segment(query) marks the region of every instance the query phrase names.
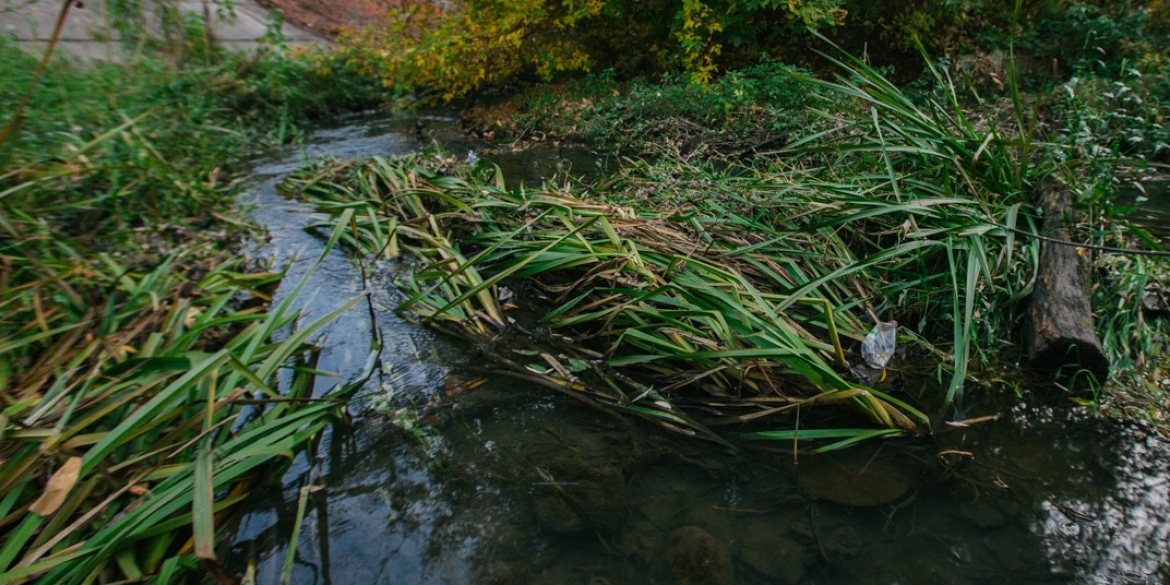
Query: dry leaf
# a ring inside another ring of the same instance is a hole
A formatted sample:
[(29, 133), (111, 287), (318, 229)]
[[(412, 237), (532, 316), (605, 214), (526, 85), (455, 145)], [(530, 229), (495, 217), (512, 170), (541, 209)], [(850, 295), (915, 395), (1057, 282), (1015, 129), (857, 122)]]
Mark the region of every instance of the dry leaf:
[(30, 511), (44, 517), (48, 516), (57, 511), (64, 502), (67, 496), (79, 478), (82, 461), (81, 457), (70, 457), (50, 478), (44, 492), (30, 507)]
[(183, 321), (184, 326), (189, 329), (189, 328), (193, 327), (196, 321), (203, 311), (196, 307), (192, 306), (187, 308)]

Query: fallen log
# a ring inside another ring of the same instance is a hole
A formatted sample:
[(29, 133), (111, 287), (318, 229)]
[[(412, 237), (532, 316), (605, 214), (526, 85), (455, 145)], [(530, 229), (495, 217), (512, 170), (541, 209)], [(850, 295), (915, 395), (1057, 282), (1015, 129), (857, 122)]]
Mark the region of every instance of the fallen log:
[(1084, 250), (1071, 243), (1066, 222), (1072, 212), (1071, 195), (1063, 184), (1055, 180), (1041, 182), (1036, 191), (1036, 202), (1042, 212), (1044, 231), (1049, 238), (1070, 243), (1064, 244), (1048, 240), (1042, 241), (1037, 278), (1031, 299), (1030, 326), (1027, 337), (1030, 366), (1037, 370), (1056, 373), (1058, 377), (1066, 378), (1086, 371), (1103, 383), (1108, 375), (1109, 363), (1093, 327), (1092, 308), (1087, 286), (1089, 269)]

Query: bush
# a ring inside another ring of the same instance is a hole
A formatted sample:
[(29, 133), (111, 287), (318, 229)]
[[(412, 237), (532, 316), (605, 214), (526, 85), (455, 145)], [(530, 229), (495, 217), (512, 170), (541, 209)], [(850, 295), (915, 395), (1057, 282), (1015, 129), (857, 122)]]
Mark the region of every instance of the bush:
[(581, 3), (538, 0), (471, 0), (447, 12), (428, 3), (416, 2), (390, 15), (388, 25), (378, 25), (345, 34), (339, 39), (351, 64), (364, 73), (377, 77), (398, 92), (419, 92), (428, 97), (450, 100), (482, 88), (503, 85), (529, 76), (548, 81), (563, 74), (618, 67), (624, 76), (640, 66), (658, 71), (683, 69), (698, 81), (710, 81), (721, 68), (724, 47), (758, 47), (762, 38), (796, 26), (830, 24), (842, 18), (841, 0), (728, 0), (719, 3), (696, 0), (641, 2), (621, 0), (589, 0)]
[(731, 72), (708, 84), (694, 84), (687, 74), (667, 74), (657, 83), (643, 77), (619, 84), (613, 70), (587, 76), (580, 80), (547, 87), (539, 87), (491, 107), (468, 109), (472, 129), (484, 137), (538, 135), (586, 143), (600, 148), (642, 151), (668, 149), (716, 151), (735, 155), (767, 141), (775, 148), (789, 135), (809, 130), (808, 107), (814, 104), (817, 95), (791, 78), (802, 70), (770, 60), (763, 60), (758, 65)]
[(1018, 2), (1014, 0), (883, 0), (875, 3), (856, 0), (587, 0), (468, 0), (447, 12), (419, 0), (391, 14), (389, 26), (373, 26), (343, 35), (340, 40), (350, 64), (400, 93), (416, 92), (431, 99), (451, 100), (485, 88), (503, 86), (530, 79), (548, 81), (585, 72), (613, 69), (620, 79), (682, 71), (693, 81), (711, 82), (726, 71), (751, 67), (762, 53), (785, 62), (806, 65), (816, 63), (808, 49), (815, 41), (809, 29), (818, 29), (844, 48), (863, 54), (872, 65), (897, 65), (896, 79), (911, 80), (921, 72), (919, 45), (932, 55), (953, 57), (968, 51), (1006, 49), (1010, 44), (1039, 61), (1058, 59), (1068, 74), (1075, 65), (1098, 60), (1116, 73), (1121, 63), (1157, 54), (1166, 43), (1170, 20), (1160, 13), (1161, 0), (1147, 7), (1113, 3), (1060, 0), (1053, 2)]

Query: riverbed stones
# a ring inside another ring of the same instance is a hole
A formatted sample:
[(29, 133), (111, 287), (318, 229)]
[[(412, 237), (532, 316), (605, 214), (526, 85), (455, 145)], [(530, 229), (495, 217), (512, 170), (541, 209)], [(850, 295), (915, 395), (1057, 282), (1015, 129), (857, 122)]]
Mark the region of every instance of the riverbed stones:
[(954, 508), (952, 512), (956, 518), (981, 528), (1000, 528), (1009, 525), (1011, 521), (1019, 512), (1019, 505), (1014, 499), (985, 495), (978, 498), (972, 499), (964, 499)]
[(910, 486), (909, 478), (897, 468), (881, 461), (868, 461), (858, 457), (845, 457), (819, 456), (801, 460), (797, 473), (797, 481), (801, 488), (815, 498), (843, 505), (858, 507), (871, 507), (884, 505), (897, 501), (906, 494)]
[(765, 577), (768, 583), (787, 585), (800, 583), (804, 573), (804, 548), (794, 541), (781, 534), (774, 533), (770, 534), (757, 531), (742, 546), (739, 557), (743, 564)]
[(735, 582), (732, 561), (727, 547), (705, 530), (697, 526), (689, 525), (677, 528), (670, 533), (667, 540), (667, 557), (670, 569), (671, 582), (680, 585), (729, 585)]

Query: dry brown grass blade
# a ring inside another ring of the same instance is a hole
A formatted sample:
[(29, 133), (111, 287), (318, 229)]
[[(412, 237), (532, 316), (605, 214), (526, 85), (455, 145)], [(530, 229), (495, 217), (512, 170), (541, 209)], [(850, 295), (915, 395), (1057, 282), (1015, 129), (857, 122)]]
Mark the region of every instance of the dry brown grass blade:
[(82, 461), (80, 457), (73, 456), (69, 458), (51, 475), (41, 496), (29, 506), (29, 511), (42, 516), (49, 516), (59, 509), (78, 480), (80, 475)]

